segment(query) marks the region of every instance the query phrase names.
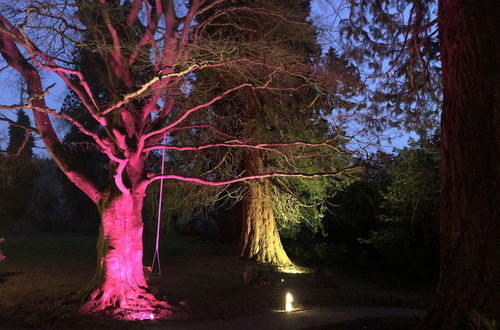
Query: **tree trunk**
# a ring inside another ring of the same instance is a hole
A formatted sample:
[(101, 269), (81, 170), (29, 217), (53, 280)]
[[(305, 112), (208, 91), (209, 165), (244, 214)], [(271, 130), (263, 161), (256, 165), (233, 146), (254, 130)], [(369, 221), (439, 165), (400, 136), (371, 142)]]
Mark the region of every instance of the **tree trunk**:
[[(255, 260), (261, 263), (269, 264), (280, 267), (292, 267), (294, 266), (284, 250), (280, 239), (273, 212), (270, 184), (268, 180), (264, 179), (249, 182), (247, 191), (242, 204), (242, 213), (243, 219), (239, 247), (241, 257)], [(244, 162), (245, 171), (247, 175), (264, 173), (264, 163), (260, 151), (256, 150), (250, 150), (245, 153)]]
[(154, 296), (147, 292), (147, 284), (143, 272), (143, 244), (142, 240), (143, 226), (141, 215), (144, 193), (140, 192), (126, 195), (115, 191), (114, 194), (106, 194), (98, 207), (101, 215), (101, 221), (97, 247), (97, 271), (88, 287), (87, 301), (81, 308), (81, 313), (111, 313), (115, 317), (126, 319), (147, 319), (158, 316), (159, 311), (157, 307), (169, 307), (165, 303), (157, 301)]
[(422, 328), (429, 329), (463, 329), (471, 320), (467, 313), (477, 309), (485, 318), (499, 320), (499, 252), (500, 232), (498, 208), (499, 156), (500, 146), (498, 132), (500, 126), (499, 117), (500, 79), (498, 74), (499, 38), (499, 3), (495, 0), (440, 0), (439, 5), (439, 26), (444, 96), (441, 129), (441, 225), (441, 270), (436, 299)]

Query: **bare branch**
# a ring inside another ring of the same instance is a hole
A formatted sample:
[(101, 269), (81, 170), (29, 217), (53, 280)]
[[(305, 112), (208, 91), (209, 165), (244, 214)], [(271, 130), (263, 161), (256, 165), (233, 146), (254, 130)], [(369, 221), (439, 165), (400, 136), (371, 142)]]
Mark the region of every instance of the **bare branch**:
[(173, 128), (166, 132), (164, 132), (168, 134), (177, 131), (181, 130), (196, 129), (207, 128), (213, 131), (217, 134), (222, 136), (228, 138), (235, 140), (239, 139), (235, 136), (233, 136), (223, 132), (215, 127), (215, 126), (208, 124), (193, 124), (195, 125), (178, 126)]
[(318, 143), (313, 143), (301, 141), (286, 142), (278, 143), (252, 143), (251, 141), (233, 140), (215, 143), (201, 145), (185, 146), (177, 146), (161, 145), (149, 147), (144, 149), (145, 152), (156, 150), (164, 150), (187, 151), (194, 151), (217, 147), (230, 147), (241, 148), (262, 149), (266, 149), (280, 147), (302, 146), (315, 147), (324, 147), (331, 148), (339, 153), (343, 153), (338, 148), (330, 144), (329, 143), (335, 139), (329, 139), (325, 141)]
[(108, 6), (105, 0), (100, 0), (104, 22), (112, 38), (113, 50), (109, 53), (111, 57), (110, 60), (111, 66), (115, 75), (120, 78), (125, 85), (130, 88), (133, 86), (133, 81), (128, 68), (122, 55), (119, 35), (116, 29), (111, 21), (109, 14)]
[[(40, 131), (36, 128), (30, 126), (26, 126), (18, 123), (17, 122), (6, 117), (2, 115), (0, 118), (0, 121), (2, 121), (6, 122), (11, 125), (14, 126), (21, 128), (27, 131), (30, 131), (39, 135), (41, 135)], [(1, 106), (0, 104), (0, 109), (3, 108), (2, 104)]]
[(102, 194), (88, 177), (69, 168), (65, 162), (65, 160), (68, 156), (63, 147), (52, 126), (47, 112), (45, 112), (46, 106), (44, 98), (39, 96), (44, 95), (41, 80), (39, 74), (35, 69), (23, 56), (8, 33), (3, 33), (4, 26), (1, 22), (5, 19), (0, 15), (0, 52), (10, 66), (20, 73), (27, 85), (28, 89), (29, 99), (32, 104), (32, 108), (39, 108), (45, 111), (35, 111), (34, 116), (37, 127), (43, 133), (42, 138), (47, 149), (58, 166), (66, 175), (69, 179), (91, 198), (94, 202), (98, 202)]
[(163, 179), (172, 179), (182, 181), (189, 182), (211, 186), (217, 186), (226, 185), (239, 182), (251, 180), (268, 178), (275, 177), (284, 177), (307, 178), (314, 179), (312, 178), (327, 177), (336, 177), (342, 175), (348, 175), (352, 172), (359, 170), (361, 167), (357, 166), (355, 167), (351, 167), (345, 168), (336, 172), (324, 173), (306, 174), (308, 173), (285, 173), (279, 172), (271, 173), (267, 173), (245, 176), (240, 177), (228, 180), (218, 181), (212, 181), (203, 179), (196, 177), (190, 177), (179, 175), (171, 174), (154, 176), (145, 181), (144, 184), (147, 185), (156, 180)]
[(199, 105), (188, 110), (179, 118), (171, 124), (163, 128), (149, 133), (142, 136), (142, 146), (144, 146), (145, 141), (152, 136), (162, 134), (170, 130), (175, 127), (183, 121), (192, 113), (198, 111), (207, 107), (221, 99), (226, 95), (245, 87), (252, 87), (251, 83), (244, 83), (232, 88), (225, 91), (219, 95), (213, 98), (209, 101), (205, 103)]
[[(106, 119), (97, 115), (98, 107), (89, 86), (80, 72), (66, 68), (64, 68), (56, 64), (53, 59), (35, 46), (27, 36), (17, 29), (7, 20), (0, 14), (0, 21), (3, 25), (0, 25), (0, 33), (4, 34), (21, 45), (27, 50), (30, 57), (39, 68), (54, 72), (60, 77), (71, 90), (76, 93), (94, 119), (104, 126), (106, 126)], [(76, 76), (87, 95), (84, 95), (80, 89), (76, 87), (74, 83), (69, 79), (68, 74)], [(48, 64), (44, 64), (38, 60), (37, 56), (38, 56)], [(88, 103), (89, 98), (92, 104)], [(8, 30), (4, 28), (8, 26)]]
[(24, 137), (22, 142), (20, 146), (15, 154), (15, 156), (20, 156), (22, 152), (27, 145), (30, 137), (30, 134), (28, 130), (25, 130), (24, 133)]
[(127, 17), (127, 24), (130, 26), (135, 22), (141, 9), (141, 7), (143, 0), (133, 0), (131, 11), (130, 11), (128, 16)]
[[(167, 74), (162, 74), (153, 78), (141, 86), (140, 88), (133, 92), (123, 95), (123, 99), (117, 103), (111, 106), (104, 110), (101, 114), (103, 115), (107, 114), (112, 111), (121, 107), (126, 104), (129, 100), (133, 99), (139, 96), (145, 92), (151, 87), (157, 83), (161, 83), (165, 81), (171, 77), (179, 77), (184, 76), (189, 73), (201, 67), (195, 64), (181, 71)], [(155, 88), (159, 88), (161, 86), (155, 86)]]
[(35, 96), (28, 99), (28, 104), (4, 105), (0, 105), (0, 109), (9, 110), (26, 109), (51, 115), (56, 118), (60, 118), (66, 120), (76, 127), (79, 131), (88, 136), (92, 138), (99, 146), (104, 153), (112, 160), (116, 162), (123, 161), (119, 158), (112, 153), (109, 145), (96, 134), (84, 128), (84, 126), (76, 120), (70, 116), (66, 114), (62, 113), (58, 113), (56, 110), (45, 107), (37, 106), (33, 104), (34, 100), (38, 100), (42, 98), (39, 96)]

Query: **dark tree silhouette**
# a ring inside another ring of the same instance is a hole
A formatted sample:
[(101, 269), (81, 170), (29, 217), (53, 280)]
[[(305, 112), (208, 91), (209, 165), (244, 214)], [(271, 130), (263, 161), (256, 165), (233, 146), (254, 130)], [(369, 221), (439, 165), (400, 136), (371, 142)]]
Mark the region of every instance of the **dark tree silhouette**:
[(499, 204), (499, 186), (500, 140), (498, 134), (500, 123), (500, 81), (498, 72), (499, 52), (498, 32), (500, 28), (500, 6), (497, 1), (449, 0), (439, 0), (439, 30), (443, 83), (443, 101), (441, 131), (441, 202), (440, 206), (441, 238), (441, 270), (436, 299), (423, 326), (426, 329), (458, 329), (467, 327), (466, 315), (475, 309), (488, 318), (500, 319), (499, 311), (500, 299), (499, 281), (500, 247)]
[(4, 150), (5, 155), (0, 154), (0, 203), (2, 206), (0, 209), (0, 217), (2, 220), (0, 223), (0, 228), (4, 230), (12, 229), (28, 216), (28, 209), (25, 204), (31, 199), (34, 183), (34, 179), (37, 173), (33, 161), (33, 153), (34, 141), (33, 132), (37, 132), (36, 128), (32, 128), (29, 117), (25, 114), (23, 110), (17, 110), (17, 116), (16, 121), (14, 121), (2, 116), (0, 120), (8, 122), (8, 144), (6, 150)]
[[(348, 38), (345, 44), (348, 54), (371, 71), (370, 79), (378, 79), (372, 85), (378, 87), (368, 94), (372, 106), (367, 113), (368, 126), (381, 129), (390, 125), (418, 130), (428, 126), (424, 123), (436, 114), (442, 93), (441, 137), (440, 236), (441, 271), (436, 300), (423, 327), (427, 329), (454, 329), (466, 327), (467, 314), (475, 310), (498, 319), (499, 292), (498, 288), (500, 227), (498, 223), (499, 143), (498, 135), (499, 119), (499, 92), (498, 57), (499, 5), (497, 1), (449, 0), (430, 1), (410, 0), (396, 2), (359, 0), (348, 2), (349, 16), (343, 22), (343, 36)], [(442, 89), (438, 84), (442, 76)]]

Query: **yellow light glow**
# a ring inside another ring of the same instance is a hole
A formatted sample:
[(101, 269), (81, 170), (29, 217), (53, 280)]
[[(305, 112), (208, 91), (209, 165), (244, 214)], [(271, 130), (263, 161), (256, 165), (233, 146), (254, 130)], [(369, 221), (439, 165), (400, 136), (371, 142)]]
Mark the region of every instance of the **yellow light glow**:
[(293, 310), (292, 304), (293, 300), (293, 298), (292, 294), (288, 292), (286, 295), (286, 300), (285, 311), (289, 312)]
[(311, 273), (312, 271), (308, 269), (299, 267), (294, 265), (295, 266), (281, 266), (277, 267), (277, 269), (280, 273), (299, 274)]

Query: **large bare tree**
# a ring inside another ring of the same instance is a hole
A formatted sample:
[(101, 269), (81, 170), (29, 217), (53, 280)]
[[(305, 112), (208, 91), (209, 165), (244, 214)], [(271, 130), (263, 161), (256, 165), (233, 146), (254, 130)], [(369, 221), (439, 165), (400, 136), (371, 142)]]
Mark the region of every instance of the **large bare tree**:
[[(313, 83), (305, 71), (288, 63), (280, 63), (258, 80), (226, 86), (215, 96), (209, 92), (201, 103), (202, 97), (190, 98), (191, 82), (195, 73), (208, 68), (241, 65), (257, 65), (238, 53), (238, 44), (230, 41), (206, 39), (202, 31), (213, 21), (209, 18), (198, 24), (195, 17), (213, 9), (213, 19), (234, 11), (245, 11), (279, 21), (288, 19), (286, 13), (249, 6), (225, 6), (219, 9), (222, 0), (205, 1), (135, 0), (130, 3), (118, 1), (38, 1), (2, 2), (0, 18), (0, 52), (8, 65), (19, 73), (27, 84), (28, 98), (23, 104), (1, 106), (5, 111), (21, 108), (32, 109), (36, 125), (47, 151), (67, 177), (95, 203), (101, 215), (97, 252), (97, 271), (86, 291), (86, 301), (80, 310), (84, 313), (110, 313), (118, 318), (137, 319), (169, 315), (169, 305), (158, 300), (148, 292), (143, 270), (142, 221), (141, 212), (147, 186), (156, 180), (165, 179), (215, 186), (227, 185), (245, 180), (284, 176), (313, 177), (321, 174), (258, 172), (218, 181), (216, 176), (187, 176), (176, 173), (176, 164), (171, 164), (164, 175), (154, 173), (148, 163), (152, 153), (162, 149), (189, 152), (218, 148), (276, 149), (292, 146), (328, 147), (328, 142), (289, 141), (285, 143), (261, 143), (232, 136), (208, 123), (197, 121), (196, 115), (230, 94), (245, 89), (261, 90), (266, 89), (285, 92)], [(51, 117), (64, 119), (90, 138), (93, 144), (108, 160), (104, 181), (84, 168), (62, 144), (51, 122)], [(41, 71), (57, 76), (79, 99), (98, 127), (92, 129), (72, 116), (49, 108), (45, 100), (51, 86), (44, 87)], [(92, 76), (107, 90), (107, 98), (100, 97), (90, 86), (88, 79), (71, 61), (71, 55), (77, 47), (85, 48), (97, 56), (96, 67), (100, 74)], [(212, 139), (204, 144), (187, 145), (171, 134), (181, 131), (196, 134), (206, 134)], [(299, 85), (283, 85), (279, 76), (284, 73), (295, 72)], [(334, 173), (321, 173), (333, 176), (348, 172), (351, 168), (342, 168)]]

